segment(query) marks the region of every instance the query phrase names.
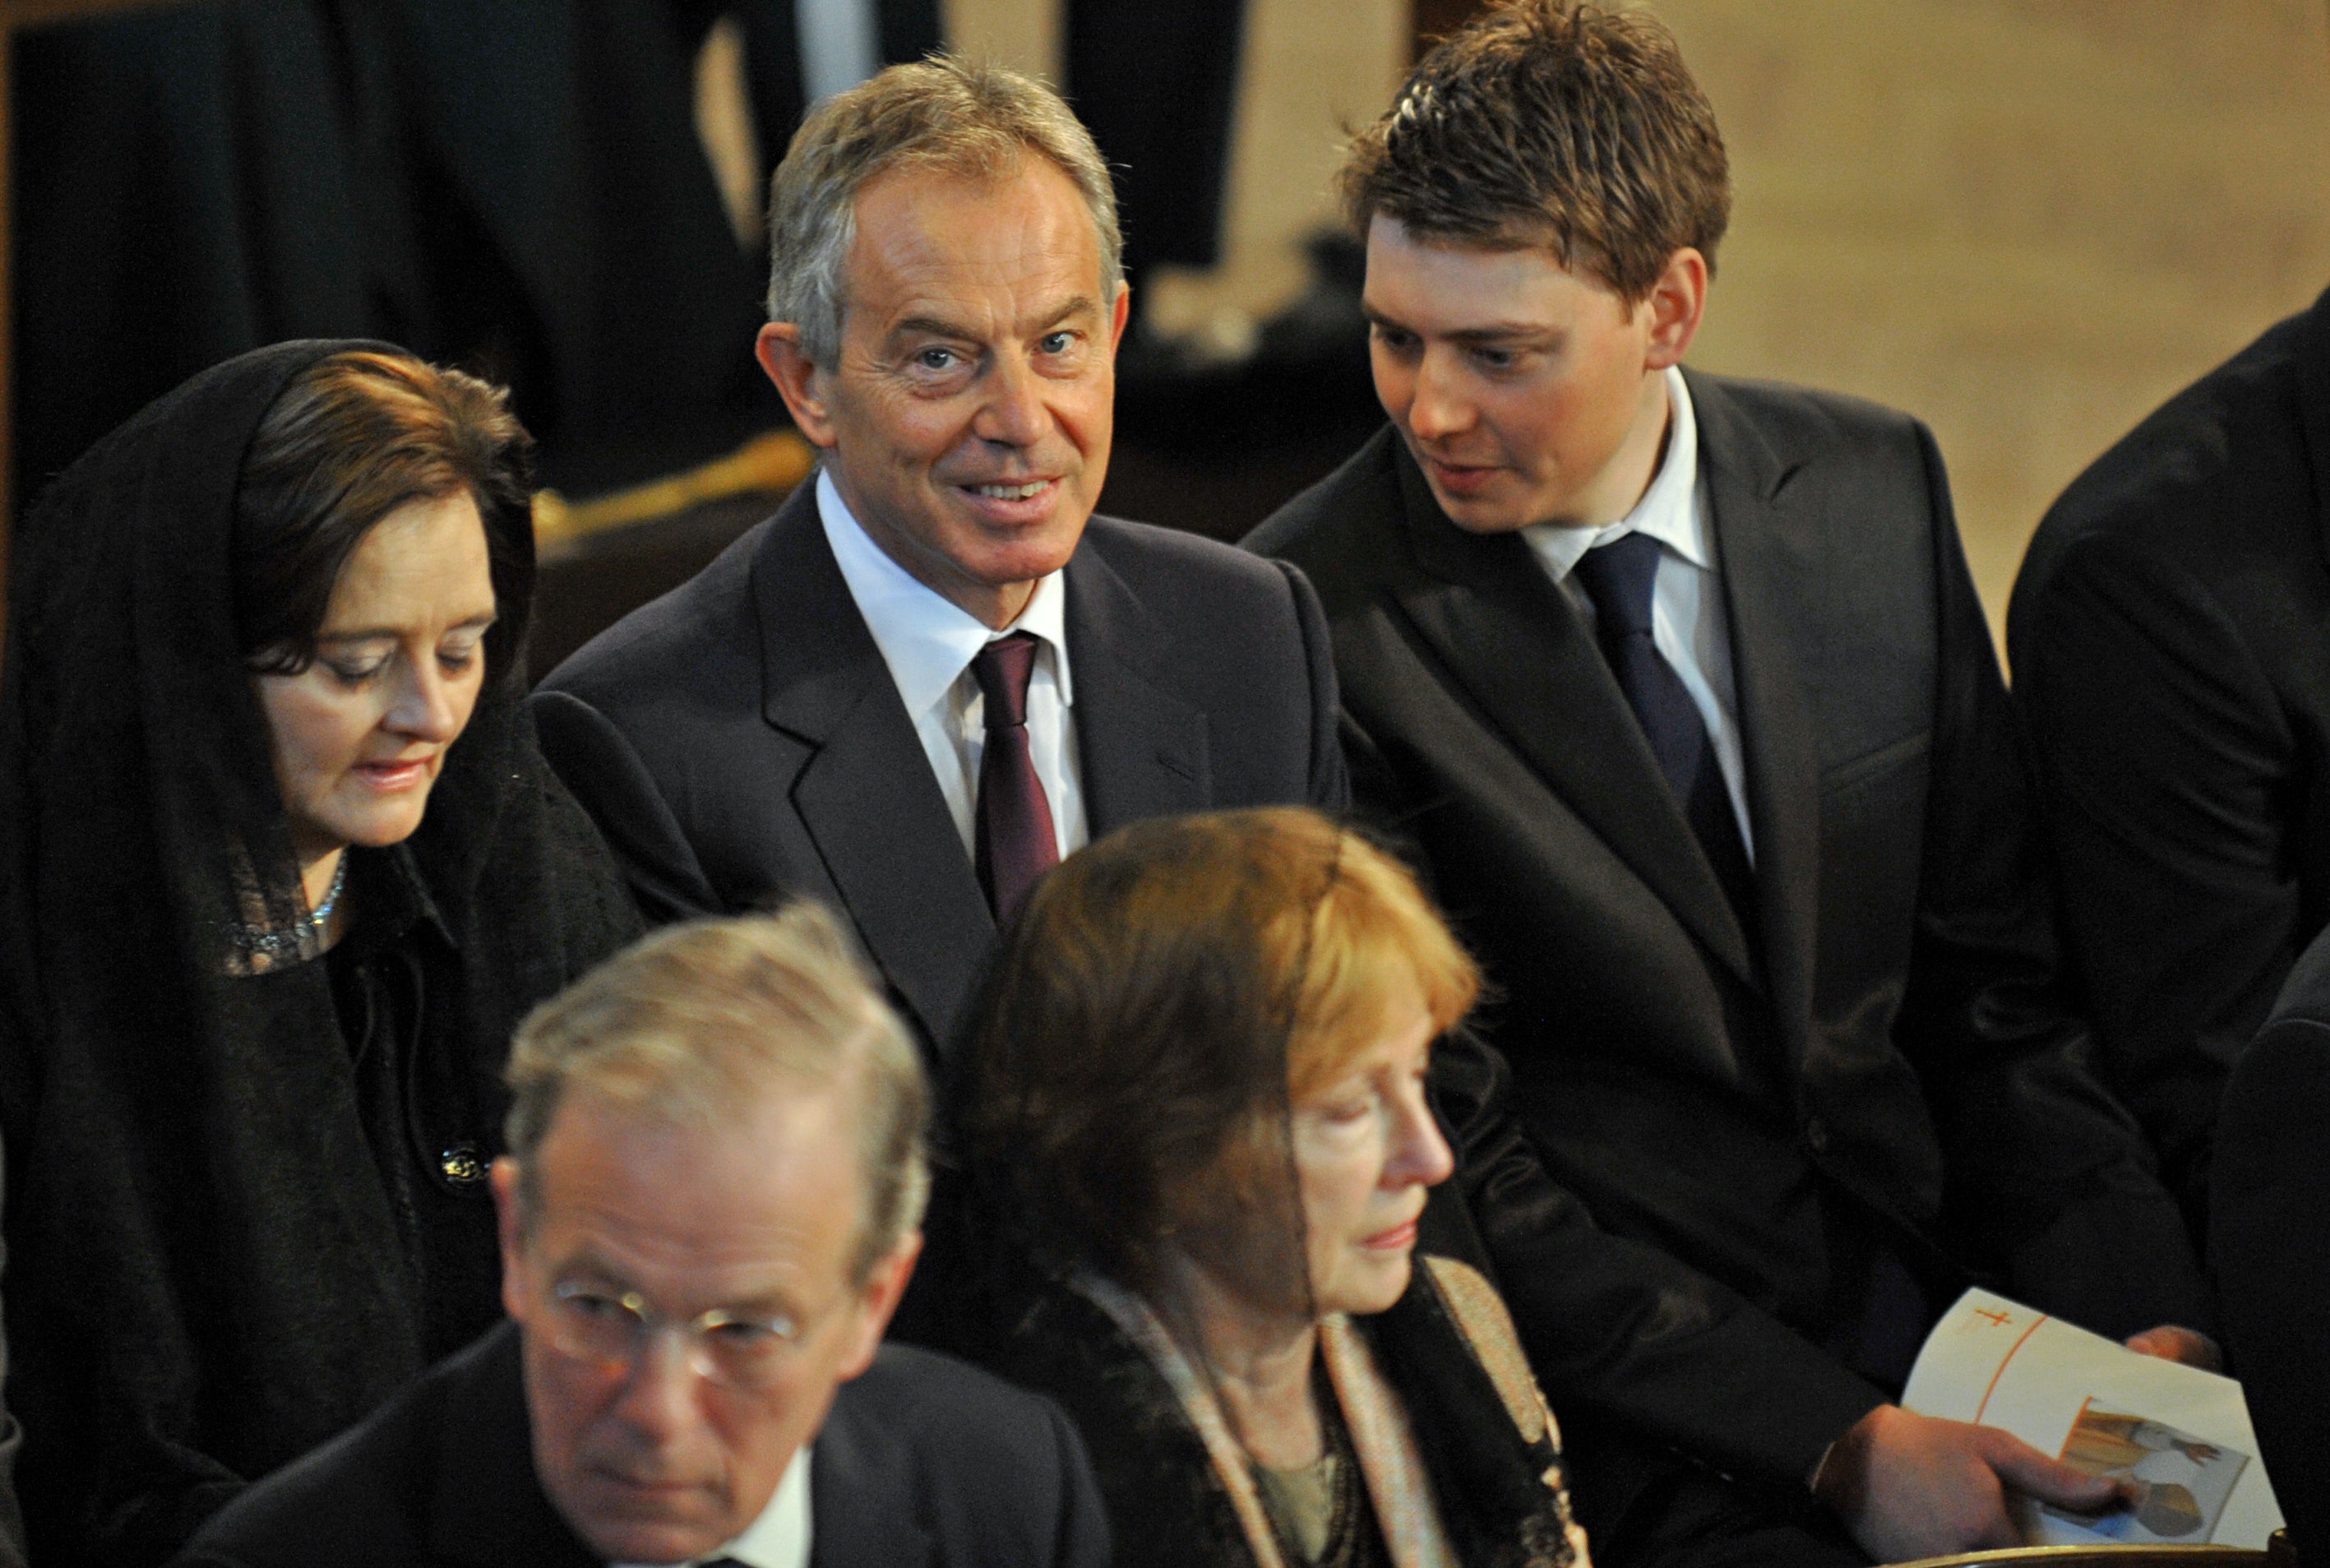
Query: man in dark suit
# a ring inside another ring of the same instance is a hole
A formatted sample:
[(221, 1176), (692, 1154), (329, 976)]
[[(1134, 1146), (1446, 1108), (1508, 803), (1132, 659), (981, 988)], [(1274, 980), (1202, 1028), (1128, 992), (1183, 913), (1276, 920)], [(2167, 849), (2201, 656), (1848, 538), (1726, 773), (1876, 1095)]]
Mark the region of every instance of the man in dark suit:
[(2231, 1069), (2222, 1098), (2219, 1155), (2211, 1188), (2210, 1259), (2221, 1294), (2228, 1348), (2245, 1385), (2263, 1461), (2303, 1561), (2330, 1554), (2330, 1338), (2322, 1329), (2322, 1303), (2330, 1294), (2330, 1241), (2321, 1220), (2330, 1209), (2330, 936), (2317, 936), (2292, 968), (2265, 1026)]
[(1105, 1521), (1081, 1441), (1056, 1406), (946, 1357), (878, 1344), (920, 1248), (927, 1090), (917, 1049), (825, 910), (803, 906), (667, 932), (612, 959), (530, 1017), (513, 1044), (510, 1153), (494, 1169), (509, 1323), (448, 1361), (364, 1424), (246, 1493), (209, 1524), (180, 1561), (215, 1568), (636, 1563), (718, 1561), (750, 1568), (1100, 1568), (1110, 1556)]
[[(1466, 1132), (1467, 1185), (1549, 1395), (1562, 1411), (1611, 1418), (1796, 1503), (1809, 1482), (1866, 1551), (1890, 1560), (2011, 1540), (2001, 1485), (2058, 1495), (2078, 1484), (2064, 1468), (1999, 1432), (1909, 1415), (1891, 1404), (1937, 1311), (1975, 1277), (2117, 1335), (2194, 1320), (2203, 1307), (2195, 1263), (2130, 1121), (2080, 1067), (2084, 1031), (2060, 1007), (2018, 736), (1955, 532), (1938, 453), (1915, 421), (1851, 399), (1681, 372), (1729, 208), (1727, 162), (1710, 109), (1657, 22), (1546, 0), (1490, 14), (1434, 52), (1348, 160), (1343, 189), (1367, 244), (1376, 386), (1394, 425), (1247, 540), (1317, 583), (1333, 633), (1357, 794), (1421, 851), (1444, 900), (1505, 994), (1491, 1036), (1509, 1060), (1521, 1141), (1494, 1159)], [(1793, 1527), (1722, 1524), (1634, 1476), (1594, 1483), (1582, 1456), (1577, 1496), (1608, 1561), (1849, 1562), (1840, 1544)], [(2204, 1354), (2199, 1335), (2168, 1331), (2145, 1345)]]
[(942, 59), (894, 69), (826, 104), (802, 129), (775, 182), (771, 316), (759, 352), (801, 430), (825, 451), (821, 474), (695, 580), (601, 634), (549, 677), (535, 702), (545, 752), (617, 849), (651, 918), (738, 909), (805, 894), (843, 909), (934, 1054), (942, 1054), (999, 921), (1057, 858), (1118, 825), (1160, 813), (1345, 799), (1330, 656), (1317, 600), (1298, 573), (1207, 541), (1091, 515), (1109, 457), (1113, 351), (1127, 317), (1109, 176), (1087, 136), (1053, 93), (1009, 72)]
[(2294, 961), (2330, 917), (2330, 296), (2324, 296), (2156, 411), (2074, 481), (2040, 525), (2014, 589), (2007, 622), (2016, 694), (2033, 737), (2071, 961), (2095, 1022), (2105, 1079), (2143, 1122), (2197, 1236), (2207, 1212), (2212, 1136), (2228, 1072), (2267, 1014)]

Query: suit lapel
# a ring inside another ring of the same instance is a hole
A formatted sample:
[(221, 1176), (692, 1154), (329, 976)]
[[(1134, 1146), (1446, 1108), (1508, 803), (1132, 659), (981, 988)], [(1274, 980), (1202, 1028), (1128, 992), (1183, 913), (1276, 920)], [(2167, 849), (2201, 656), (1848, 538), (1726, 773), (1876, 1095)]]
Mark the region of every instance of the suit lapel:
[(1759, 927), (1767, 979), (1789, 1061), (1802, 1061), (1811, 1010), (1814, 959), (1817, 936), (1819, 757), (1809, 696), (1789, 633), (1789, 584), (1817, 580), (1823, 570), (1818, 541), (1779, 503), (1781, 492), (1792, 472), (1719, 386), (1688, 372), (1720, 571), (1727, 596), (1750, 820), (1754, 830)]
[(2330, 564), (2330, 290), (2325, 292), (2309, 310), (2294, 357), (2302, 438), (2314, 482), (2318, 531), (2325, 562)]
[(810, 1453), (811, 1525), (810, 1568), (920, 1568), (933, 1561), (933, 1542), (915, 1522), (915, 1491), (905, 1468), (907, 1449), (858, 1417), (850, 1385), (843, 1384), (815, 1441)]
[(1159, 653), (1170, 645), (1170, 634), (1144, 610), (1122, 579), (1087, 540), (1066, 567), (1066, 623), (1075, 696), (1074, 718), (1092, 839), (1135, 821), (1201, 810), (1212, 803), (1205, 713), (1158, 682)]
[(753, 565), (753, 588), (763, 644), (763, 717), (773, 727), (804, 743), (809, 754), (790, 785), (790, 797), (868, 952), (942, 1052), (995, 936), (992, 917), (924, 751), (825, 539), (811, 483), (803, 483), (781, 510)]
[(1655, 893), (1693, 936), (1751, 987), (1759, 984), (1741, 927), (1607, 664), (1566, 595), (1549, 579), (1518, 534), (1471, 535), (1447, 520), (1403, 444), (1395, 452), (1407, 534), (1429, 578), (1407, 580), (1395, 594), (1417, 631), (1517, 752)]
[(599, 1563), (556, 1513), (543, 1490), (533, 1464), (531, 1430), (524, 1395), (518, 1329), (505, 1323), (448, 1400), (429, 1523), (431, 1546), (437, 1560), (476, 1563), (487, 1568), (522, 1563), (545, 1568), (599, 1568)]

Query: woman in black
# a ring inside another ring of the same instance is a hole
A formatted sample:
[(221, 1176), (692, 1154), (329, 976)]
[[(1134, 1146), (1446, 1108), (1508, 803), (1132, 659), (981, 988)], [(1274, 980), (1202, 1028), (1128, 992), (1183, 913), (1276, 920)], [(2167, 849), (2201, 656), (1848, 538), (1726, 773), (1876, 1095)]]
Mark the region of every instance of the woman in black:
[(1011, 1322), (1002, 1370), (1062, 1402), (1079, 1426), (1110, 1509), (1116, 1563), (1132, 1568), (1590, 1568), (1565, 1494), (1558, 1435), (1494, 1288), (1470, 1266), (1417, 1249), (1427, 1188), (1449, 1176), (1454, 1161), (1424, 1095), (1431, 1044), (1467, 1013), (1480, 984), (1475, 968), (1397, 862), (1350, 832), (1304, 809), (1275, 809), (1154, 821), (1127, 828), (1072, 857), (1037, 890), (1001, 957), (976, 1031), (968, 1117), (980, 1197), (1045, 1277)]
[(484, 1177), (498, 1145), (506, 1042), (523, 1013), (635, 934), (639, 921), (596, 834), (541, 761), (520, 698), (533, 558), (526, 438), (497, 389), (378, 345), (302, 342), (256, 351), (194, 377), (98, 444), (49, 489), (16, 537), (0, 708), (0, 1124), (6, 1136), (10, 1396), (27, 1434), (17, 1478), (35, 1560), (160, 1563), (239, 1487), (332, 1435), (498, 1317), (493, 1213)]

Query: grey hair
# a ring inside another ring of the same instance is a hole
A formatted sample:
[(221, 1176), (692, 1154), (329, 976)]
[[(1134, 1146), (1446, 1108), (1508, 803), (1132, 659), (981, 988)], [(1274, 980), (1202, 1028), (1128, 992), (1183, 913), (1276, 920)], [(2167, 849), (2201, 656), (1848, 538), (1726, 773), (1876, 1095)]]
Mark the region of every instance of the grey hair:
[(1101, 254), (1103, 308), (1113, 304), (1122, 283), (1122, 241), (1109, 170), (1089, 132), (1058, 95), (1042, 82), (999, 66), (939, 52), (919, 62), (892, 66), (857, 87), (828, 99), (803, 121), (772, 177), (770, 211), (772, 267), (768, 298), (769, 319), (797, 325), (802, 349), (813, 363), (830, 368), (838, 358), (844, 306), (842, 274), (855, 242), (855, 197), (876, 176), (900, 167), (935, 169), (990, 181), (1009, 176), (1029, 148), (1058, 167), (1076, 187), (1094, 222)]
[(778, 914), (689, 922), (665, 930), (619, 954), (531, 1012), (516, 1031), (506, 1076), (514, 1097), (505, 1130), (518, 1171), (521, 1214), (530, 1222), (537, 1209), (535, 1156), (563, 1100), (576, 1089), (628, 1112), (687, 1126), (727, 1126), (777, 1079), (857, 1090), (866, 1207), (850, 1278), (857, 1285), (920, 1224), (928, 1193), (927, 1134), (931, 1094), (917, 1049), (834, 917), (815, 903), (797, 902)]

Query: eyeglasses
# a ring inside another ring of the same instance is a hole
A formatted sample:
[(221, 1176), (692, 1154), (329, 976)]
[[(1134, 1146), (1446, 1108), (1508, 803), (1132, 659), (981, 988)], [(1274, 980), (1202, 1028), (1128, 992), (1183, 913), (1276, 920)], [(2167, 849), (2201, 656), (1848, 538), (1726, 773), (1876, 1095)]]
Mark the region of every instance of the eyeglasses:
[(565, 1355), (610, 1368), (634, 1365), (668, 1327), (683, 1335), (688, 1368), (715, 1385), (747, 1391), (766, 1388), (781, 1375), (802, 1333), (800, 1321), (785, 1314), (753, 1318), (715, 1307), (684, 1322), (659, 1315), (637, 1291), (619, 1291), (573, 1281), (561, 1281), (548, 1289), (541, 1326), (554, 1347)]

